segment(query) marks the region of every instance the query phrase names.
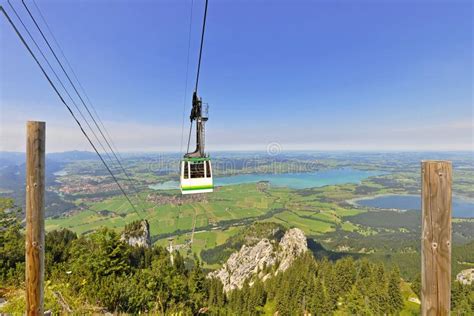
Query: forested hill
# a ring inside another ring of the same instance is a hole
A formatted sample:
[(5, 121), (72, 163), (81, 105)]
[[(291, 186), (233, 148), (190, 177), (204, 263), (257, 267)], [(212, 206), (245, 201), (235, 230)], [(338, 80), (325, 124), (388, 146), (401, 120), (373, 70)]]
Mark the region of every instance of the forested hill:
[[(306, 311), (319, 314), (323, 311), (343, 310), (351, 313), (369, 308), (375, 311), (390, 310), (394, 313), (404, 308), (404, 300), (402, 296), (400, 278), (397, 270), (388, 271), (381, 265), (375, 265), (365, 261), (354, 261), (350, 258), (338, 261), (334, 264), (327, 261), (317, 261), (309, 254), (298, 259), (289, 270), (266, 282), (256, 281), (251, 285), (247, 281), (241, 290), (234, 290), (226, 297), (222, 290), (222, 284), (216, 279), (208, 279), (197, 261), (185, 262), (179, 254), (175, 254), (173, 266), (167, 251), (160, 247), (146, 248), (133, 248), (122, 242), (117, 234), (106, 229), (79, 238), (68, 230), (48, 232), (46, 250), (46, 308), (58, 313), (62, 312), (65, 307), (80, 314), (93, 312), (116, 311), (129, 313), (148, 312), (169, 314), (180, 311), (186, 314), (195, 314), (200, 311), (212, 314), (229, 311), (236, 315), (262, 313), (266, 310), (279, 311), (279, 315), (293, 315), (295, 310)], [(2, 311), (20, 314), (24, 306), (23, 297), (20, 293), (24, 267), (21, 248), (22, 236), (10, 231), (2, 236), (7, 248), (17, 250), (15, 255), (9, 254), (10, 260), (3, 265), (1, 273), (2, 283), (12, 286), (3, 290), (19, 289), (6, 296), (7, 303)], [(372, 302), (384, 301), (383, 305), (364, 306), (364, 296), (370, 297)], [(338, 301), (347, 302), (339, 306)]]
[[(72, 312), (77, 314), (115, 312), (130, 313), (149, 312), (157, 314), (170, 314), (180, 312), (184, 315), (202, 313), (210, 315), (226, 314), (237, 315), (273, 315), (276, 311), (280, 315), (302, 315), (309, 312), (314, 315), (327, 314), (358, 314), (362, 315), (397, 314), (402, 311), (418, 314), (417, 294), (419, 283), (409, 284), (401, 279), (398, 268), (388, 269), (381, 263), (374, 263), (365, 259), (355, 260), (349, 257), (333, 261), (315, 259), (310, 251), (298, 257), (287, 270), (263, 281), (259, 279), (250, 279), (244, 283), (241, 289), (236, 289), (224, 294), (222, 284), (218, 279), (209, 278), (198, 260), (185, 259), (178, 253), (173, 254), (173, 265), (168, 250), (158, 246), (146, 247), (133, 247), (121, 240), (120, 234), (108, 229), (102, 229), (80, 237), (68, 230), (52, 231), (46, 234), (45, 308), (57, 313)], [(11, 201), (2, 199), (0, 217), (3, 229), (0, 230), (0, 294), (7, 302), (0, 308), (0, 312), (22, 314), (25, 306), (23, 291), (24, 269), (24, 237), (21, 225), (15, 216), (15, 208)], [(453, 309), (471, 310), (473, 301), (469, 294), (470, 288), (455, 286), (453, 296)], [(276, 265), (265, 269), (278, 269)]]

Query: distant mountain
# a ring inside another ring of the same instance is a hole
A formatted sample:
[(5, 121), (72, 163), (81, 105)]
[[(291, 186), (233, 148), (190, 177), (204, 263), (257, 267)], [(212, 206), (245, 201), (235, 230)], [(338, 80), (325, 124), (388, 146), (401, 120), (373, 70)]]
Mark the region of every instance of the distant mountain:
[(66, 161), (88, 160), (94, 160), (98, 159), (98, 158), (97, 154), (92, 152), (86, 151), (66, 151), (68, 152), (48, 153), (46, 157), (52, 160), (67, 162)]
[(14, 152), (0, 151), (0, 168), (2, 168), (6, 166), (15, 165), (20, 165), (24, 163), (26, 158), (25, 153), (19, 152)]
[[(98, 159), (96, 153), (88, 151), (68, 151), (64, 152), (47, 153), (46, 156), (47, 159), (56, 161), (61, 162), (67, 162), (81, 160), (94, 160)], [(6, 166), (16, 165), (20, 165), (24, 164), (26, 160), (26, 156), (25, 152), (16, 152), (0, 151), (0, 168)]]

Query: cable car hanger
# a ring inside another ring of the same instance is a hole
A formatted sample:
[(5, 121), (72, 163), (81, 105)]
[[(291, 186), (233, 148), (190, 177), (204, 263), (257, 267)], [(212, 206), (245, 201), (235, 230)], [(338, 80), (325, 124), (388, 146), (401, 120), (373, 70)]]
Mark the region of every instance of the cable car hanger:
[[(205, 123), (208, 119), (208, 105), (203, 103), (201, 98), (198, 95), (198, 88), (201, 62), (206, 22), (208, 1), (206, 0), (205, 7), (202, 30), (196, 81), (195, 88), (193, 93), (191, 114), (190, 115), (190, 130), (188, 138), (188, 142), (187, 151), (181, 162), (180, 179), (180, 188), (182, 194), (206, 193), (213, 192), (213, 184), (211, 160), (209, 156), (205, 153)], [(196, 123), (196, 148), (193, 152), (189, 152), (189, 147), (192, 129), (194, 120)]]

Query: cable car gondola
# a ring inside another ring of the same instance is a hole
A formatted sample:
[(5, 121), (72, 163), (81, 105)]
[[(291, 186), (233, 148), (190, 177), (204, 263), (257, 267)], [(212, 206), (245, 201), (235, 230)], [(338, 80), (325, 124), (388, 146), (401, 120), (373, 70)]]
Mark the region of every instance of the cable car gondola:
[(208, 119), (208, 108), (207, 104), (203, 104), (201, 98), (198, 97), (196, 92), (193, 93), (193, 107), (190, 118), (191, 122), (191, 129), (194, 119), (196, 122), (196, 147), (195, 151), (186, 153), (181, 161), (180, 186), (182, 194), (204, 193), (213, 192), (213, 183), (211, 159), (204, 151), (204, 141), (205, 123)]
[[(202, 99), (197, 94), (200, 70), (202, 52), (203, 46), (208, 0), (206, 0), (205, 7), (198, 64), (197, 71), (196, 82), (192, 102), (192, 108), (190, 118), (191, 123), (188, 141), (188, 151), (181, 160), (180, 169), (180, 188), (182, 194), (206, 193), (213, 192), (213, 183), (211, 159), (204, 151), (205, 139), (205, 123), (208, 119), (208, 105), (202, 103)], [(189, 152), (189, 145), (193, 123), (196, 120), (196, 148), (194, 152)]]

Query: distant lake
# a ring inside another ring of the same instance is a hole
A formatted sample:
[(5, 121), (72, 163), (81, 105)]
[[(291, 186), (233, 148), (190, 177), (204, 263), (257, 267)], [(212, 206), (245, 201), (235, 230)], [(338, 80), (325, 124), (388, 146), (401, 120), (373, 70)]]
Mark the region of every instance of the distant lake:
[[(249, 183), (255, 183), (261, 181), (269, 181), (272, 185), (280, 187), (287, 187), (295, 189), (302, 189), (330, 185), (350, 183), (359, 183), (364, 179), (369, 177), (383, 174), (383, 172), (375, 171), (366, 171), (347, 168), (342, 169), (333, 169), (325, 170), (309, 173), (295, 173), (273, 174), (244, 174), (232, 176), (220, 177), (215, 177), (214, 181), (216, 186), (222, 186)], [(179, 189), (179, 181), (168, 181), (150, 186), (148, 187), (155, 190), (160, 190)]]
[[(385, 195), (383, 196), (378, 196), (370, 199), (366, 199), (358, 200), (357, 204), (368, 207), (387, 209), (410, 210), (421, 210), (421, 200), (420, 196), (414, 195)], [(474, 202), (467, 200), (455, 197), (453, 197), (452, 207), (453, 213), (453, 217), (467, 218), (474, 217)]]

